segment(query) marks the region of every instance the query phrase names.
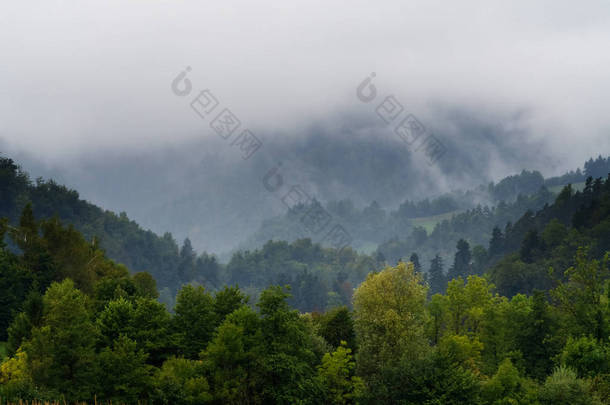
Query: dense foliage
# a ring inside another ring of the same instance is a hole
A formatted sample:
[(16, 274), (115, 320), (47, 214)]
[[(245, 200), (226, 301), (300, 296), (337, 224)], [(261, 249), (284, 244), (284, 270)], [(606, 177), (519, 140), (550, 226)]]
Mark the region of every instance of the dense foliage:
[[(181, 279), (178, 269), (181, 260), (179, 249), (171, 234), (167, 233), (161, 237), (148, 230), (144, 230), (124, 213), (117, 214), (102, 209), (79, 198), (78, 193), (54, 182), (37, 179), (34, 183), (11, 159), (0, 157), (0, 216), (8, 219), (10, 224), (15, 224), (26, 204), (30, 203), (37, 218), (49, 218), (56, 216), (66, 223), (72, 225), (88, 239), (95, 238), (97, 244), (114, 260), (135, 271), (146, 271), (152, 274), (161, 286), (167, 287), (173, 292), (183, 283), (193, 279)], [(202, 261), (209, 260), (209, 255), (203, 254)]]
[[(325, 313), (300, 314), (288, 305), (289, 292), (278, 286), (265, 289), (255, 307), (249, 306), (247, 298), (236, 288), (226, 288), (212, 295), (202, 287), (186, 286), (180, 291), (173, 315), (151, 297), (136, 291), (130, 293), (118, 286), (111, 295), (84, 292), (70, 279), (51, 283), (43, 295), (30, 294), (9, 330), (12, 345), (8, 357), (0, 366), (0, 397), (10, 399), (51, 399), (111, 401), (117, 403), (200, 404), (208, 403), (291, 404), (407, 403), (412, 404), (603, 404), (610, 399), (610, 346), (608, 342), (610, 311), (606, 297), (610, 261), (607, 256), (603, 263), (585, 260), (551, 291), (550, 297), (539, 291), (530, 296), (518, 294), (510, 299), (494, 293), (494, 287), (484, 277), (472, 276), (450, 280), (445, 294), (428, 295), (428, 286), (410, 262), (371, 273), (355, 291), (353, 312), (344, 307)], [(593, 273), (599, 273), (593, 299), (589, 299), (589, 291), (577, 287)], [(108, 275), (96, 285), (121, 279)], [(582, 321), (592, 320), (602, 333)]]
[[(209, 255), (196, 256), (188, 239), (176, 254), (173, 278), (193, 281), (180, 287), (170, 308), (160, 302), (155, 278), (144, 272), (132, 273), (107, 257), (97, 238), (83, 236), (72, 224), (65, 225), (56, 217), (37, 219), (33, 205), (24, 203), (18, 218), (0, 220), (0, 338), (6, 358), (0, 360), (0, 400), (51, 400), (165, 404), (381, 404), (610, 404), (610, 180), (588, 178), (582, 192), (566, 186), (553, 202), (527, 212), (503, 227), (495, 226), (504, 213), (547, 195), (545, 189), (484, 214), (495, 218), (474, 229), (490, 229), (487, 243), (473, 247), (457, 227), (451, 237), (456, 239), (451, 261), (435, 253), (428, 272), (419, 250), (403, 254), (407, 260), (388, 266), (381, 252), (371, 258), (348, 249), (328, 249), (303, 238), (294, 242), (268, 242), (262, 249), (236, 253), (225, 267)], [(3, 201), (5, 209), (19, 209)], [(460, 226), (456, 216), (448, 224)]]
[[(464, 213), (458, 220), (460, 224), (471, 221), (473, 226), (481, 227), (476, 220), (464, 219), (463, 215), (474, 215), (474, 210), (492, 211), (494, 206), (501, 211), (495, 221), (515, 220), (528, 209), (538, 209), (551, 200), (552, 194), (545, 189), (546, 181), (540, 172), (523, 170), (520, 174), (506, 177), (497, 183), (492, 182), (474, 189), (465, 191), (456, 190), (433, 198), (427, 198), (417, 201), (405, 200), (393, 211), (382, 206), (383, 201), (373, 201), (360, 209), (349, 199), (327, 202), (322, 209), (348, 230), (353, 239), (351, 245), (359, 249), (366, 249), (373, 245), (416, 238), (424, 231), (413, 219), (447, 215)], [(317, 205), (322, 204), (315, 200), (308, 204), (303, 204), (292, 207), (285, 215), (264, 221), (260, 229), (241, 245), (243, 249), (252, 249), (260, 246), (269, 240), (278, 240), (293, 241), (306, 235), (316, 237), (303, 224), (302, 218)], [(476, 235), (483, 241), (492, 228), (482, 234), (474, 230), (465, 230), (457, 229), (454, 231)]]
[(417, 252), (423, 263), (429, 263), (438, 253), (446, 262), (450, 259), (456, 245), (460, 239), (466, 239), (474, 246), (485, 246), (492, 236), (493, 228), (517, 221), (525, 212), (538, 210), (554, 200), (555, 195), (542, 186), (536, 193), (527, 196), (519, 195), (515, 201), (508, 203), (501, 201), (495, 207), (479, 206), (454, 215), (450, 218), (438, 222), (430, 234), (423, 227), (417, 227), (405, 238), (392, 238), (379, 245), (377, 251), (385, 257), (389, 262), (395, 262), (403, 258), (407, 259), (412, 252)]

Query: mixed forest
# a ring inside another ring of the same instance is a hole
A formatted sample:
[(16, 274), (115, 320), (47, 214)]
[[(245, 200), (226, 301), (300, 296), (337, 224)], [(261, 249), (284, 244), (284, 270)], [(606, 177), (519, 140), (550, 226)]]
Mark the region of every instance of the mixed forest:
[[(145, 230), (122, 214), (116, 215), (80, 199), (78, 193), (52, 181), (33, 180), (8, 157), (0, 160), (0, 404), (36, 400), (62, 403), (195, 404), (608, 404), (610, 399), (610, 157), (588, 160), (583, 168), (549, 180), (528, 170), (475, 190), (459, 191), (421, 201), (407, 201), (389, 212), (376, 203), (360, 209), (348, 200), (326, 202), (326, 209), (343, 220), (355, 239), (376, 245), (374, 249), (332, 248), (297, 233), (293, 224), (307, 207), (298, 206), (283, 217), (270, 220), (249, 240), (261, 242), (233, 252), (225, 264), (209, 253), (197, 253), (187, 238), (180, 246), (169, 233), (161, 236)], [(417, 218), (450, 214), (427, 229), (417, 225)], [(283, 229), (285, 238), (274, 238), (274, 229)]]

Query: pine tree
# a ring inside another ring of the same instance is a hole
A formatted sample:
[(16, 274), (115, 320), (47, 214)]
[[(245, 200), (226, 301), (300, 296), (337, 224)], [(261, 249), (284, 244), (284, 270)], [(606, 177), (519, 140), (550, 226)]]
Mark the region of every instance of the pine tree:
[(415, 252), (411, 254), (409, 261), (412, 263), (413, 263), (415, 271), (419, 273), (421, 273), (421, 266), (418, 255)]
[(180, 285), (185, 284), (193, 280), (194, 276), (195, 270), (196, 253), (195, 253), (189, 238), (186, 238), (180, 251), (180, 259), (177, 271), (177, 275), (178, 279)]
[(503, 252), (504, 248), (504, 236), (500, 228), (496, 226), (492, 232), (492, 237), (489, 244), (489, 256), (492, 257), (499, 255)]
[(535, 289), (532, 299), (532, 311), (524, 329), (518, 335), (517, 341), (519, 348), (523, 354), (527, 374), (532, 377), (541, 380), (548, 375), (554, 365), (552, 359), (556, 352), (553, 343), (548, 340), (552, 333), (551, 318), (548, 313), (547, 304), (547, 300), (544, 292)]
[(466, 240), (460, 239), (457, 243), (457, 251), (454, 257), (454, 262), (450, 269), (449, 268), (448, 277), (450, 279), (454, 279), (458, 277), (462, 277), (465, 278), (472, 273), (471, 268), (471, 263), (472, 257), (470, 249), (470, 246)]
[(530, 230), (526, 235), (522, 243), (520, 251), (520, 257), (523, 262), (528, 263), (532, 263), (535, 255), (537, 251), (540, 247), (540, 241), (536, 230)]
[(431, 294), (442, 293), (445, 291), (446, 286), (447, 282), (446, 277), (443, 270), (443, 261), (441, 257), (437, 254), (431, 262), (431, 266), (428, 273), (430, 282), (430, 290)]

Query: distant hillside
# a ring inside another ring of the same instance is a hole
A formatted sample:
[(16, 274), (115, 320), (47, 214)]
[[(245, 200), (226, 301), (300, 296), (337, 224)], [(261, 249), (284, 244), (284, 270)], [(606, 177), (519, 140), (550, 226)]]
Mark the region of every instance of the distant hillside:
[(46, 181), (39, 179), (33, 182), (25, 172), (11, 159), (0, 157), (0, 217), (7, 217), (10, 223), (16, 223), (25, 205), (31, 201), (36, 218), (49, 218), (57, 215), (64, 223), (71, 224), (89, 240), (95, 239), (110, 258), (125, 265), (133, 271), (147, 271), (156, 279), (160, 287), (168, 287), (173, 290), (183, 282), (188, 281), (181, 279), (179, 272), (180, 252), (177, 243), (169, 233), (159, 236), (151, 231), (142, 229), (137, 223), (129, 219), (125, 213), (117, 214), (102, 209), (80, 198), (78, 192), (56, 183), (52, 180)]
[(605, 254), (610, 251), (610, 174), (606, 179), (589, 177), (581, 191), (575, 190), (570, 186), (566, 186), (557, 197), (555, 202), (536, 212), (528, 212), (512, 225), (506, 227), (503, 232), (496, 231), (495, 237), (490, 241), (489, 250), (497, 253), (490, 257), (490, 273), (500, 292), (506, 295), (513, 295), (520, 292), (530, 293), (535, 289), (549, 289), (553, 279), (549, 269), (561, 270), (573, 266), (579, 249), (584, 248), (585, 255), (593, 259), (602, 259)]
[[(306, 236), (325, 245), (325, 233), (312, 232), (303, 222), (307, 214), (314, 211), (320, 212), (345, 228), (349, 234), (352, 247), (362, 252), (372, 252), (375, 246), (380, 246), (380, 251), (392, 262), (408, 255), (415, 249), (421, 251), (424, 261), (431, 260), (439, 251), (442, 256), (450, 256), (458, 239), (465, 238), (476, 244), (486, 244), (495, 225), (503, 226), (509, 221), (515, 221), (528, 210), (536, 210), (553, 200), (552, 192), (557, 193), (568, 183), (584, 184), (585, 174), (594, 170), (603, 170), (604, 165), (610, 166), (610, 159), (600, 158), (595, 161), (591, 160), (585, 164), (585, 172), (578, 169), (557, 177), (547, 179), (538, 171), (522, 170), (519, 174), (508, 176), (495, 183), (482, 184), (475, 188), (467, 190), (457, 190), (434, 197), (417, 200), (405, 200), (394, 209), (390, 209), (392, 199), (385, 196), (373, 196), (370, 204), (359, 208), (355, 202), (348, 198), (323, 204), (314, 200), (309, 204), (295, 207), (284, 214), (263, 221), (258, 230), (249, 236), (239, 245), (238, 250), (261, 248), (268, 240), (283, 240), (291, 242)], [(408, 240), (421, 239), (422, 229), (426, 231), (426, 237), (438, 241), (423, 246)], [(441, 226), (437, 232), (443, 234), (442, 241), (434, 234), (436, 226)]]

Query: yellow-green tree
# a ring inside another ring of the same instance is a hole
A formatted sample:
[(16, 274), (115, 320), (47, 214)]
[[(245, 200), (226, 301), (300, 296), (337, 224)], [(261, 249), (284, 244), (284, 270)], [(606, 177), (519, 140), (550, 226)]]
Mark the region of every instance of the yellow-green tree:
[(449, 325), (452, 333), (458, 335), (464, 334), (475, 335), (479, 332), (480, 325), (483, 318), (484, 310), (491, 304), (492, 296), (491, 291), (493, 287), (484, 278), (476, 276), (468, 276), (466, 285), (461, 277), (459, 277), (449, 282), (446, 293), (449, 316)]
[(397, 367), (401, 358), (418, 358), (427, 352), (428, 345), (425, 333), (425, 327), (428, 317), (426, 306), (427, 288), (424, 284), (421, 275), (415, 272), (413, 264), (400, 263), (395, 267), (388, 267), (377, 273), (371, 273), (354, 293), (354, 317), (359, 350), (357, 355), (358, 371), (364, 378), (370, 393), (377, 396), (381, 400), (389, 388), (387, 382), (384, 382), (384, 377), (391, 368)]
[(339, 346), (333, 353), (327, 353), (323, 356), (321, 365), (318, 366), (318, 378), (324, 390), (326, 402), (339, 405), (356, 403), (356, 399), (363, 389), (363, 384), (361, 379), (354, 375), (355, 363), (350, 349), (345, 341), (341, 341)]

